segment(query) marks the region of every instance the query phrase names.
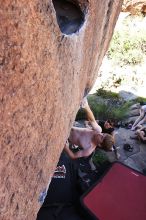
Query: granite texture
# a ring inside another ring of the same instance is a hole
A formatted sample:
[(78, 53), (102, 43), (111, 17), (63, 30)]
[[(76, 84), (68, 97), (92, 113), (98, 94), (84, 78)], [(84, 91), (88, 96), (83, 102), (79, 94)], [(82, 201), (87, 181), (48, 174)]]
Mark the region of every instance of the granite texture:
[(111, 39), (117, 18), (121, 9), (122, 0), (105, 0), (73, 1), (82, 12), (83, 18), (77, 32), (68, 35), (63, 33), (58, 24), (56, 13), (52, 0), (23, 0), (19, 1), (13, 0), (3, 0), (0, 5), (0, 113), (0, 198), (0, 206), (1, 220), (34, 220), (40, 205), (38, 201), (39, 194), (46, 186), (55, 167), (74, 120), (82, 98), (90, 89), (98, 75), (98, 70)]

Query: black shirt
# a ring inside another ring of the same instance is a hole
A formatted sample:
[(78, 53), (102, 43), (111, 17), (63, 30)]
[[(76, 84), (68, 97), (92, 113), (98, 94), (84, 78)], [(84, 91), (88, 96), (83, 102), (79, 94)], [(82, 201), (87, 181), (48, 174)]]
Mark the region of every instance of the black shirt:
[(76, 189), (77, 183), (77, 171), (75, 166), (72, 160), (63, 152), (61, 155), (61, 156), (51, 181), (43, 206), (54, 203), (66, 203), (71, 202), (72, 204), (75, 200), (76, 195), (77, 191)]

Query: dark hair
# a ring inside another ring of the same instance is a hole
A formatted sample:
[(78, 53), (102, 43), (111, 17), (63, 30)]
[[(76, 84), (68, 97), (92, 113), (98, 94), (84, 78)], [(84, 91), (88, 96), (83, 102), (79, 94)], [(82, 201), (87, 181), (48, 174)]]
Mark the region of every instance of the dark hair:
[(113, 127), (114, 125), (114, 121), (110, 119), (105, 120)]
[(105, 149), (103, 150), (108, 151), (113, 147), (114, 143), (114, 139), (112, 135), (108, 134), (107, 133), (103, 140), (102, 145), (101, 143), (102, 149)]

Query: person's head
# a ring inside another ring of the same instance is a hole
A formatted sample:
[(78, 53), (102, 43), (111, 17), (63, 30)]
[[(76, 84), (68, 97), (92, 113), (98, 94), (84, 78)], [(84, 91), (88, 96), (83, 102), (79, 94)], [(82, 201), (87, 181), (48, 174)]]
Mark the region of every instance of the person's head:
[(114, 139), (112, 135), (108, 134), (103, 134), (103, 139), (101, 144), (101, 148), (106, 151), (113, 151)]
[(109, 119), (105, 121), (104, 126), (106, 129), (113, 128), (114, 124), (112, 120)]

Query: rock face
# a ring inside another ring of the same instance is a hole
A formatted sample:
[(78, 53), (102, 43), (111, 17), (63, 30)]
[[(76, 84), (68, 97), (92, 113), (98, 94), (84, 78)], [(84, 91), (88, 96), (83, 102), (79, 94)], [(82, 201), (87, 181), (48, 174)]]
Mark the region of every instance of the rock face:
[[(0, 104), (0, 163), (1, 174), (0, 185), (0, 204), (1, 220), (34, 220), (40, 205), (38, 201), (39, 194), (46, 186), (55, 167), (68, 135), (83, 95), (89, 91), (95, 80), (104, 55), (108, 47), (118, 15), (121, 9), (122, 0), (79, 0), (61, 1), (62, 5), (58, 6), (55, 0), (37, 0), (23, 1), (6, 0), (1, 2), (0, 9), (0, 38), (1, 42), (0, 47)], [(70, 10), (74, 13), (68, 18)]]
[(122, 11), (125, 12), (130, 12), (132, 14), (136, 14), (140, 12), (145, 13), (146, 13), (146, 0), (141, 0), (143, 1), (137, 0), (124, 0), (123, 2)]

